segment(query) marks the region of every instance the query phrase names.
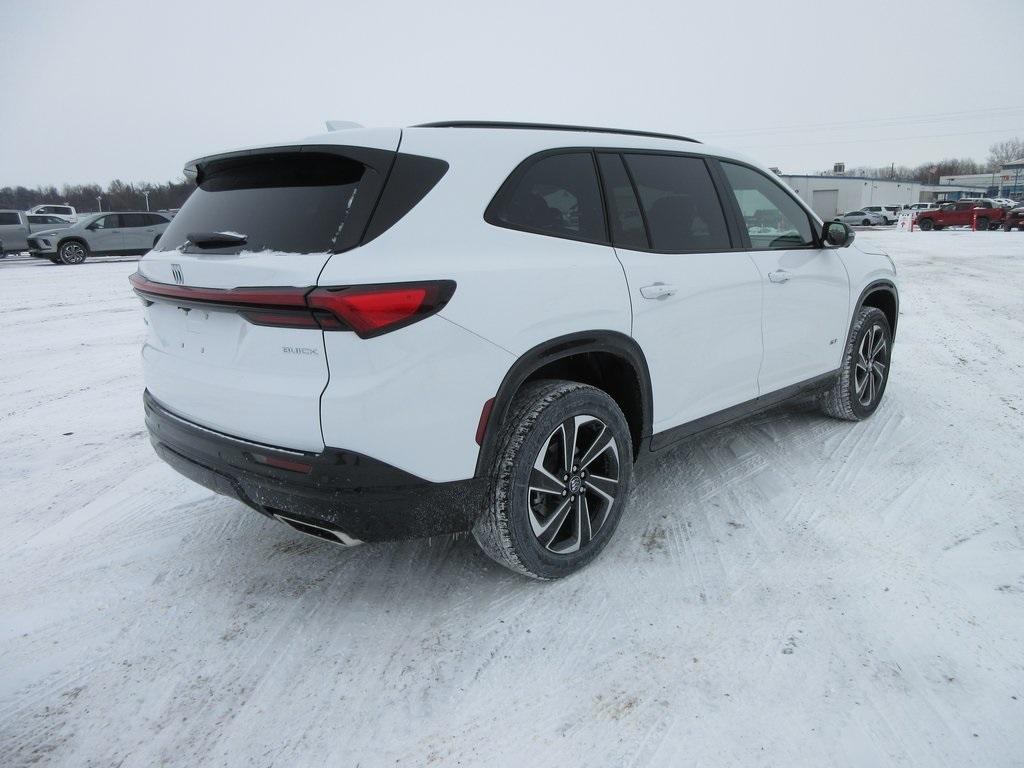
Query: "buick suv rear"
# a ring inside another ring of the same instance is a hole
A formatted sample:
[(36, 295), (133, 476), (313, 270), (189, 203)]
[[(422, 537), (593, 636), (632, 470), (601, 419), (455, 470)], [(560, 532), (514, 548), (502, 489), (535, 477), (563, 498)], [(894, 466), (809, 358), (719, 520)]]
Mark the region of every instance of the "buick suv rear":
[(848, 249), (854, 234), (844, 223), (823, 223), (769, 172), (748, 161), (681, 137), (604, 129), (518, 124), (442, 123), (403, 129), (349, 129), (286, 145), (203, 157), (185, 168), (197, 188), (131, 279), (146, 311), (148, 330), (143, 352), (146, 420), (157, 453), (184, 475), (302, 532), (344, 544), (471, 531), (488, 556), (537, 579), (564, 576), (591, 561), (608, 542), (626, 506), (634, 463), (697, 433), (798, 396), (818, 396), (826, 412), (844, 419), (864, 419), (878, 407), (887, 381), (898, 299), (891, 259), (871, 249)]

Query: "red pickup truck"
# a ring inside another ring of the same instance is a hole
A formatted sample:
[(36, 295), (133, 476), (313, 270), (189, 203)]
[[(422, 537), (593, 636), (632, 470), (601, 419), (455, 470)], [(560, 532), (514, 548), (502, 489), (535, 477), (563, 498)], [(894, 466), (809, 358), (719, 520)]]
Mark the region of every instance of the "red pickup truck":
[(1001, 227), (1007, 213), (1004, 209), (990, 200), (963, 200), (954, 202), (941, 204), (938, 209), (921, 211), (917, 215), (917, 224), (923, 231), (936, 230), (951, 226), (972, 226), (976, 218), (976, 228), (980, 231)]

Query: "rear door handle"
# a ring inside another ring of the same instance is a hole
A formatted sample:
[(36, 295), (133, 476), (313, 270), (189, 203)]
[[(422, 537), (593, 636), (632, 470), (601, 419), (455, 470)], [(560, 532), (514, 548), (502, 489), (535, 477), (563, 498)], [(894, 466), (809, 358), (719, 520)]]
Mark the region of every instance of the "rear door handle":
[(779, 271), (770, 272), (768, 275), (769, 280), (774, 283), (786, 283), (789, 279), (789, 273), (785, 270), (777, 270)]
[(658, 282), (648, 286), (641, 287), (640, 292), (643, 297), (649, 299), (659, 299), (666, 298), (675, 294), (677, 289), (673, 286)]

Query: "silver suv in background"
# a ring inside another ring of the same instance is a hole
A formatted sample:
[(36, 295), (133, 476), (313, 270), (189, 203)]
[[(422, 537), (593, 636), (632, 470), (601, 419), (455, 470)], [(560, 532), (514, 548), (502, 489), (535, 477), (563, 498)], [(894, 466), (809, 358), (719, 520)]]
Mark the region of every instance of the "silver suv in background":
[(98, 213), (84, 218), (66, 229), (42, 231), (28, 238), (28, 248), (31, 256), (38, 258), (47, 258), (56, 264), (79, 264), (91, 255), (123, 255), (144, 254), (153, 248), (170, 221), (166, 215), (152, 212), (128, 212)]
[(57, 216), (71, 223), (75, 222), (78, 218), (78, 214), (75, 208), (69, 204), (40, 204), (35, 206), (27, 211), (28, 214), (52, 215)]

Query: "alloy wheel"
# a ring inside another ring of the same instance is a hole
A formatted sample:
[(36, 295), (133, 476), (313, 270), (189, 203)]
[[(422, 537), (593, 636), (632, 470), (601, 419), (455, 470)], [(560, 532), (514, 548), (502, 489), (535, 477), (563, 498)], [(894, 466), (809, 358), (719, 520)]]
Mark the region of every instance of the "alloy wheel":
[(578, 415), (566, 419), (547, 437), (536, 458), (530, 475), (527, 503), (532, 531), (541, 545), (555, 554), (569, 554), (577, 551), (593, 539), (607, 520), (617, 495), (620, 473), (618, 449), (612, 431), (602, 420), (590, 415)]
[(85, 250), (79, 243), (69, 243), (61, 246), (61, 260), (68, 264), (78, 264), (85, 260)]
[(854, 387), (856, 396), (862, 407), (869, 407), (880, 396), (887, 372), (888, 358), (888, 343), (885, 330), (878, 324), (874, 324), (861, 339), (854, 371)]

